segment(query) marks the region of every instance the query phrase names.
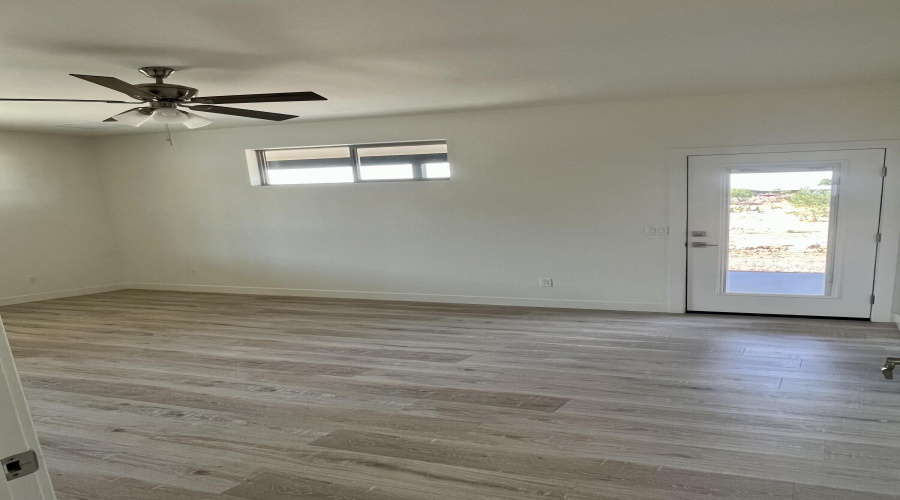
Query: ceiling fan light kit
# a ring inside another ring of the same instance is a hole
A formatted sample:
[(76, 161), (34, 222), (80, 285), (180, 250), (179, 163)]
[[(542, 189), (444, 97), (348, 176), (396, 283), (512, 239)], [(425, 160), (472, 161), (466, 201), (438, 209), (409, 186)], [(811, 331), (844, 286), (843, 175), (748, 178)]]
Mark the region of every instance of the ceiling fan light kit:
[(199, 128), (210, 124), (212, 121), (193, 113), (178, 111), (185, 114), (188, 117), (185, 121), (181, 122), (186, 128), (191, 129)]
[(173, 107), (162, 107), (155, 110), (152, 116), (157, 121), (168, 124), (178, 124), (187, 121), (189, 117), (185, 112), (180, 111)]
[(103, 121), (106, 122), (114, 122), (133, 127), (138, 127), (147, 121), (152, 117), (153, 112), (151, 108), (135, 108), (116, 115)]
[(199, 115), (178, 109), (182, 107), (196, 111), (275, 121), (282, 121), (298, 117), (293, 115), (219, 106), (215, 104), (315, 101), (327, 99), (314, 92), (299, 92), (214, 96), (198, 97), (198, 90), (192, 87), (163, 83), (175, 71), (171, 68), (150, 66), (138, 69), (146, 76), (155, 80), (155, 83), (138, 84), (134, 85), (113, 77), (73, 74), (71, 76), (126, 94), (135, 101), (61, 99), (26, 99), (0, 98), (0, 101), (87, 102), (96, 102), (120, 104), (146, 104), (150, 106), (133, 108), (108, 118), (103, 122), (114, 122), (137, 128), (151, 119), (167, 125), (174, 124), (182, 124), (189, 129), (193, 129), (209, 125), (211, 121)]

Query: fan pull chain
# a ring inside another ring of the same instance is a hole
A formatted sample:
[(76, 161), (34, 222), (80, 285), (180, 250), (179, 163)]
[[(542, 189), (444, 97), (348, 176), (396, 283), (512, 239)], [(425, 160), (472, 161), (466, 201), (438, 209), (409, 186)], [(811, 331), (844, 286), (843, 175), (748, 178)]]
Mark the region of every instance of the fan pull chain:
[(167, 135), (166, 142), (167, 142), (171, 145), (169, 146), (174, 146), (174, 145), (171, 134), (169, 125), (165, 123), (165, 128)]

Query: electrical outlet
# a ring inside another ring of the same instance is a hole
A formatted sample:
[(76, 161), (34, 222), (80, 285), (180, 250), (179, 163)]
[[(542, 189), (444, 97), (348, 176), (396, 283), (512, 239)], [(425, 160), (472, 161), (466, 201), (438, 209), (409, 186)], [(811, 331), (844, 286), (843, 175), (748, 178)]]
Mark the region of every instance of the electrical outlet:
[(39, 282), (39, 278), (36, 276), (29, 276), (28, 278), (29, 284), (36, 284)]
[(539, 287), (552, 287), (554, 286), (553, 281), (553, 279), (545, 278), (540, 278), (539, 281)]
[(645, 226), (645, 233), (649, 235), (669, 235), (669, 230), (668, 226), (657, 227)]

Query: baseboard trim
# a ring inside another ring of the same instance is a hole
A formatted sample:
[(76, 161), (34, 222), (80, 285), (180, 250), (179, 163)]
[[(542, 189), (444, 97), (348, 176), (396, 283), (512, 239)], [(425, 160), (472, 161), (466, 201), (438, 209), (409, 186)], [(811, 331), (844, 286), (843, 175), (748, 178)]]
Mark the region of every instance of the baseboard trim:
[(124, 284), (109, 284), (82, 288), (57, 291), (44, 292), (40, 293), (8, 297), (0, 297), (0, 306), (4, 306), (39, 301), (57, 299), (85, 295), (115, 291), (129, 288)]
[(667, 312), (669, 306), (665, 303), (621, 302), (560, 299), (551, 299), (429, 294), (307, 289), (249, 287), (204, 285), (150, 283), (131, 283), (127, 288), (151, 290), (257, 295), (310, 297), (422, 302), (537, 307), (648, 312)]

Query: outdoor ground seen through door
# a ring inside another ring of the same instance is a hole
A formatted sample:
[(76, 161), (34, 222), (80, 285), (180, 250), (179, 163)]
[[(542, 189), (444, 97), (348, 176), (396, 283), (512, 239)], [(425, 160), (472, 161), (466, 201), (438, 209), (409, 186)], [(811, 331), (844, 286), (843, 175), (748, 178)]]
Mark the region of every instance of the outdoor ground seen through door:
[(730, 184), (730, 198), (727, 270), (725, 292), (730, 293), (809, 295), (830, 295), (829, 249), (832, 243), (829, 239), (832, 210), (832, 183), (833, 171), (828, 168), (814, 170), (765, 172), (732, 171), (729, 176)]

